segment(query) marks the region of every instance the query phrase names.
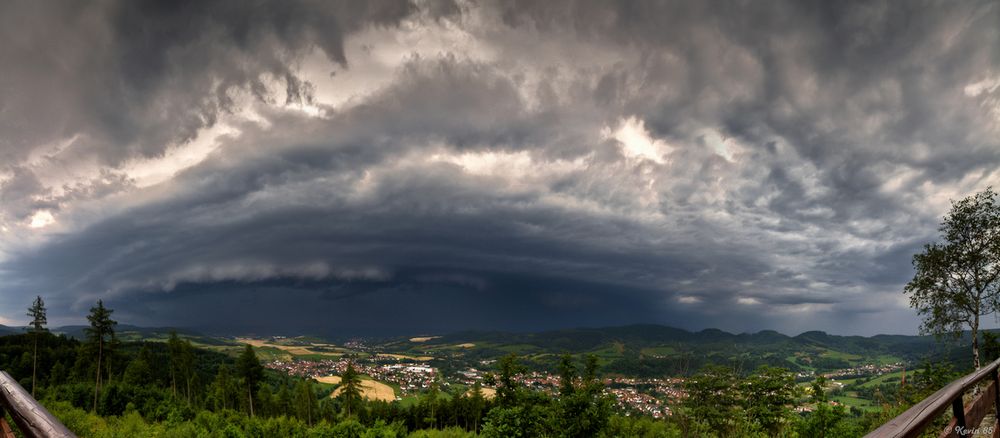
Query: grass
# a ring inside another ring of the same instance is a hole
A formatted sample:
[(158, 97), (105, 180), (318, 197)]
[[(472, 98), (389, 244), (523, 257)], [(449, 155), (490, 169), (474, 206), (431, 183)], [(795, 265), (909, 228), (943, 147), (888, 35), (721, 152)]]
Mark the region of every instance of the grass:
[(846, 353), (834, 350), (825, 350), (820, 356), (825, 357), (836, 359), (841, 359), (850, 362), (856, 362), (860, 361), (864, 358), (859, 355)]
[(339, 353), (311, 353), (309, 354), (294, 354), (295, 359), (311, 361), (320, 361), (328, 359), (338, 359), (343, 355)]
[(619, 343), (613, 344), (590, 352), (600, 358), (611, 358), (613, 359), (622, 357), (624, 346)]
[(496, 348), (502, 351), (511, 353), (515, 353), (521, 356), (527, 355), (532, 353), (543, 352), (540, 348), (536, 346), (528, 344), (513, 344), (509, 345), (503, 345)]
[(784, 357), (785, 361), (789, 362), (805, 370), (810, 371), (815, 371), (814, 367), (807, 363), (801, 362), (797, 359), (804, 353), (795, 353), (794, 355)]
[[(899, 383), (902, 375), (902, 371), (896, 371), (898, 372), (888, 373), (873, 379), (871, 381), (864, 383), (859, 386), (863, 387), (871, 387), (886, 383)], [(890, 379), (895, 379), (892, 381), (887, 381)]]
[(831, 399), (848, 407), (853, 407), (868, 411), (876, 411), (881, 409), (881, 407), (873, 401), (848, 395), (840, 395), (838, 396), (831, 397)]
[(876, 363), (880, 365), (885, 365), (897, 363), (902, 362), (902, 359), (896, 356), (885, 354), (876, 357)]
[(641, 353), (644, 355), (653, 356), (670, 356), (676, 353), (675, 348), (668, 346), (659, 346), (655, 347), (649, 347), (641, 349)]
[(856, 377), (854, 378), (845, 379), (835, 378), (834, 378), (830, 380), (844, 384), (845, 386), (853, 384), (862, 379), (863, 378)]
[(415, 395), (409, 395), (401, 398), (399, 401), (400, 406), (406, 408), (415, 405), (419, 402), (419, 396)]

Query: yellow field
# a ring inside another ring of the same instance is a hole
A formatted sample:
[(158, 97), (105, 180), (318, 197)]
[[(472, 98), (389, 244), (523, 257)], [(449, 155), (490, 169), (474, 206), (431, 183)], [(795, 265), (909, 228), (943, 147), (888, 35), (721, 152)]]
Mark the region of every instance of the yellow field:
[(410, 338), (409, 340), (410, 342), (419, 343), (426, 342), (433, 339), (439, 338), (441, 336), (431, 336), (427, 337), (418, 337)]
[(462, 348), (471, 348), (475, 347), (475, 344), (471, 343), (465, 343), (461, 344), (457, 344), (456, 346)]
[(256, 347), (270, 347), (282, 350), (294, 355), (300, 355), (315, 354), (335, 356), (341, 356), (337, 353), (322, 352), (311, 350), (308, 348), (301, 346), (291, 346), (276, 344), (261, 339), (243, 338), (237, 338), (237, 341), (243, 343)]
[(334, 384), (339, 384), (341, 380), (341, 376), (331, 375), (330, 376), (316, 377), (315, 380), (321, 383)]
[[(361, 381), (362, 396), (368, 399), (373, 400), (392, 401), (396, 399), (393, 388), (383, 383), (372, 380), (365, 379)], [(339, 395), (341, 388), (338, 388), (330, 394), (330, 397), (336, 397)]]
[[(496, 396), (496, 389), (487, 387), (481, 387), (482, 394), (485, 399), (494, 399)], [(472, 396), (472, 389), (470, 388), (466, 394), (466, 396)]]

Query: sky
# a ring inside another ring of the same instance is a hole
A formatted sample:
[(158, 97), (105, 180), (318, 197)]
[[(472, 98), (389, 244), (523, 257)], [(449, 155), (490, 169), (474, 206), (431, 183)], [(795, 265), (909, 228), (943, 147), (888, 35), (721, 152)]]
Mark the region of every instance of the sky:
[(920, 322), (902, 290), (913, 273), (910, 257), (938, 237), (937, 227), (951, 202), (1000, 182), (1000, 5), (995, 2), (685, 1), (316, 1), (42, 1), (0, 2), (0, 324), (20, 325), (35, 294), (45, 298), (51, 325), (81, 324), (88, 309), (101, 298), (121, 322), (147, 326), (181, 326), (228, 333), (401, 334), (477, 329), (526, 331), (568, 327), (655, 323), (690, 329), (714, 327), (734, 332), (822, 330), (837, 334), (916, 333)]

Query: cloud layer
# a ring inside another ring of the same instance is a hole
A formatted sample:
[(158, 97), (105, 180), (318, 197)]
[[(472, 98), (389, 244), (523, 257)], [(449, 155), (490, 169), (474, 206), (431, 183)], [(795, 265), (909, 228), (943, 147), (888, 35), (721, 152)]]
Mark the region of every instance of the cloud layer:
[(393, 333), (478, 328), (528, 329), (654, 321), (690, 328), (825, 330), (840, 333), (915, 332), (917, 323), (900, 290), (911, 274), (909, 257), (936, 234), (938, 220), (953, 200), (1000, 181), (1000, 15), (997, 4), (779, 2), (728, 4), (677, 2), (262, 2), (251, 8), (234, 2), (57, 4), (21, 1), (0, 6), (0, 315), (16, 324), (33, 294), (44, 294), (56, 319), (76, 320), (94, 300), (104, 298), (129, 322), (250, 331)]

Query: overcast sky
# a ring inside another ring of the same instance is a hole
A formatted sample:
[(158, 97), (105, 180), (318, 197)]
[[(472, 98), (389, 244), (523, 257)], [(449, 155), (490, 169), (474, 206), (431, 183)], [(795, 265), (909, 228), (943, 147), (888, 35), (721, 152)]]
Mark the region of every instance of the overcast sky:
[(752, 2), (539, 1), (459, 2), (439, 1), (256, 2), (18, 1), (0, 3), (0, 324), (24, 325), (26, 308), (37, 293), (45, 297), (53, 325), (79, 323), (96, 299), (104, 299), (123, 323), (279, 333), (411, 333), (471, 329), (525, 330), (651, 322), (692, 329), (715, 327), (737, 332), (773, 329), (792, 334), (815, 329), (841, 334), (916, 333), (919, 322), (901, 290), (912, 275), (911, 256), (932, 239), (949, 202), (1000, 182), (1000, 5), (995, 2)]

